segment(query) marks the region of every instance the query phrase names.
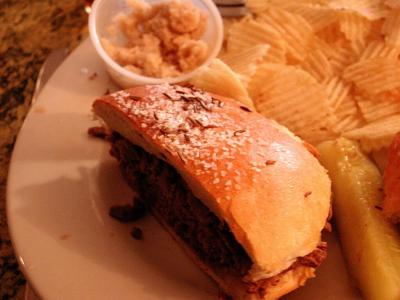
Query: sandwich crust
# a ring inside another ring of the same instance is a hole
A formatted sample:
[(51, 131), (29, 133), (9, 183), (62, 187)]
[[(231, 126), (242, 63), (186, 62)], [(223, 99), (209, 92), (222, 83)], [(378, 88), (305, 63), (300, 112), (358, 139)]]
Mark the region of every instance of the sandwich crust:
[(200, 268), (216, 282), (222, 291), (236, 300), (275, 300), (287, 294), (304, 285), (308, 279), (315, 277), (315, 270), (326, 257), (327, 253), (327, 243), (321, 242), (317, 248), (307, 256), (298, 259), (286, 270), (272, 277), (254, 282), (246, 282), (243, 280), (226, 273), (214, 270), (201, 261), (192, 250), (178, 237), (174, 231), (170, 229), (168, 225), (162, 222), (162, 217), (157, 215), (154, 211), (152, 213), (158, 221), (180, 246), (183, 250), (196, 264)]
[[(136, 87), (104, 96), (93, 103), (94, 111), (113, 129), (132, 142), (171, 164), (181, 175), (188, 184), (193, 193), (197, 197), (219, 217), (227, 223), (238, 242), (244, 247), (254, 264), (244, 280), (254, 282), (279, 274), (293, 265), (297, 258), (306, 256), (316, 249), (321, 239), (321, 232), (325, 225), (329, 214), (330, 204), (330, 182), (325, 170), (299, 139), (290, 134), (287, 129), (249, 109), (236, 101), (196, 90), (188, 87), (166, 85)], [(302, 267), (302, 274), (308, 274), (306, 278), (313, 275)], [(296, 287), (303, 283), (296, 275)]]

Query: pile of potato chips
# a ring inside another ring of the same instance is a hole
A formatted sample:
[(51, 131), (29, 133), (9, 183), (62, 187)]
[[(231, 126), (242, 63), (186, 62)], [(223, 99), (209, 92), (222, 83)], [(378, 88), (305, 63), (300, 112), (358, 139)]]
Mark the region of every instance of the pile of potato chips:
[(341, 135), (359, 141), (366, 152), (378, 151), (388, 146), (396, 132), (400, 130), (400, 0), (313, 0), (247, 0), (247, 6), (251, 13), (240, 19), (225, 19), (225, 44), (219, 58), (203, 69), (191, 81), (194, 85), (222, 95), (234, 98), (256, 109), (265, 116), (276, 120), (290, 129), (303, 139), (315, 144)]

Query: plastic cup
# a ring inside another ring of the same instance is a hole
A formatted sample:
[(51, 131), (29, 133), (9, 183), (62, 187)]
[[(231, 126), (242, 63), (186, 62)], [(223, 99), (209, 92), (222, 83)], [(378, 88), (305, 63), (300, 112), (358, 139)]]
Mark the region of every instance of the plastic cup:
[[(186, 81), (194, 75), (199, 67), (209, 64), (218, 54), (221, 48), (223, 39), (223, 25), (221, 15), (212, 0), (192, 0), (193, 4), (208, 14), (206, 31), (202, 38), (208, 46), (208, 56), (204, 63), (192, 71), (176, 77), (171, 77), (157, 78), (140, 75), (126, 69), (111, 58), (103, 48), (100, 40), (103, 38), (111, 39), (121, 46), (124, 42), (124, 38), (122, 33), (118, 31), (118, 25), (116, 35), (111, 36), (109, 32), (109, 26), (115, 22), (114, 17), (121, 13), (127, 14), (133, 9), (127, 5), (126, 0), (96, 0), (93, 4), (89, 19), (89, 29), (90, 37), (96, 51), (104, 62), (108, 72), (115, 82), (124, 88), (139, 85), (169, 83), (171, 84)], [(144, 0), (148, 3), (159, 3), (159, 0)]]

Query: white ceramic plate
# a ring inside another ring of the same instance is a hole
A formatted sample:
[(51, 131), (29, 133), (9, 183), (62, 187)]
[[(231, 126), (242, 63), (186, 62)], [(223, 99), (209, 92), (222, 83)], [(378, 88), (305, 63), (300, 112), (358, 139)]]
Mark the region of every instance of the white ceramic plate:
[[(108, 216), (108, 210), (111, 205), (130, 202), (132, 194), (121, 178), (116, 162), (108, 154), (108, 146), (103, 141), (89, 138), (86, 133), (88, 127), (98, 124), (92, 119), (91, 108), (92, 101), (106, 92), (117, 89), (106, 73), (90, 42), (86, 40), (70, 55), (55, 73), (44, 88), (28, 116), (19, 135), (14, 151), (8, 179), (7, 204), (10, 231), (21, 267), (37, 294), (43, 299), (119, 299), (217, 299), (218, 289), (182, 252), (172, 240), (150, 216), (145, 218), (138, 223), (144, 233), (144, 241), (138, 241), (131, 238), (129, 233), (133, 225), (120, 224)], [(306, 286), (291, 294), (285, 299), (358, 299), (357, 294), (350, 284), (336, 239), (332, 234), (324, 238), (329, 242), (329, 257), (319, 269), (317, 278), (309, 281)]]

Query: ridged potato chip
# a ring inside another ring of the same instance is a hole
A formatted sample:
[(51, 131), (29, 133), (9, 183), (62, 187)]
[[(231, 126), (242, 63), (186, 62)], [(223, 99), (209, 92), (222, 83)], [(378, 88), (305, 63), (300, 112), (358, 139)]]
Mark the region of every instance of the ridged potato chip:
[(370, 41), (379, 41), (383, 40), (382, 28), (384, 21), (384, 19), (377, 19), (379, 20), (372, 21), (371, 23), (371, 27), (368, 37), (367, 35), (367, 40)]
[(233, 25), (229, 30), (227, 42), (227, 53), (233, 53), (241, 51), (247, 48), (252, 47), (258, 44), (266, 44), (270, 45), (268, 56), (268, 60), (272, 62), (278, 62), (283, 63), (287, 60), (285, 59), (286, 49), (285, 42), (280, 33), (273, 28), (259, 21), (251, 20), (244, 20)]
[(335, 10), (343, 12), (343, 11), (354, 12), (362, 16), (371, 21), (379, 19), (383, 17), (387, 14), (387, 10), (382, 4), (380, 0), (334, 0), (328, 2), (328, 7), (329, 7)]
[(347, 96), (335, 110), (335, 114), (339, 119), (350, 115), (356, 115), (359, 113), (357, 105), (355, 99), (354, 100), (351, 96)]
[(344, 133), (343, 136), (355, 140), (359, 140), (363, 149), (368, 152), (380, 150), (382, 148), (389, 146), (396, 133), (400, 131), (400, 113), (377, 121), (366, 125), (360, 128), (349, 131)]
[(309, 73), (320, 82), (324, 81), (325, 79), (333, 76), (334, 72), (333, 68), (330, 62), (327, 57), (322, 50), (316, 48), (310, 51), (309, 51), (306, 58), (300, 65), (303, 69)]
[(389, 45), (399, 47), (400, 45), (400, 10), (394, 10), (390, 12), (390, 13), (385, 20), (385, 21), (382, 27), (382, 32), (385, 36), (385, 42)]
[(342, 132), (350, 130), (356, 128), (361, 127), (365, 122), (360, 112), (356, 102), (354, 98), (349, 95), (344, 99), (340, 105), (335, 111), (334, 113), (336, 117), (338, 122), (336, 123), (334, 128), (337, 133)]
[(379, 100), (381, 99), (394, 100), (400, 101), (400, 88), (399, 88), (388, 91), (384, 92), (383, 92), (379, 94), (375, 97), (372, 99), (380, 101)]
[(358, 14), (350, 12), (340, 14), (340, 30), (350, 42), (352, 48), (356, 54), (361, 53), (364, 48), (366, 43), (366, 39), (371, 29), (371, 23), (364, 17)]
[(337, 49), (333, 46), (324, 40), (316, 36), (315, 36), (312, 41), (311, 46), (310, 44), (310, 49), (318, 49), (323, 52), (325, 56), (329, 59), (335, 55)]
[(325, 7), (321, 6), (309, 5), (305, 4), (301, 6), (299, 5), (297, 9), (292, 10), (292, 12), (299, 14), (310, 24), (315, 32), (319, 31), (337, 21), (337, 14), (331, 10)]
[(259, 67), (249, 86), (250, 93), (252, 96), (256, 107), (258, 111), (267, 117), (274, 119), (287, 127), (303, 139), (312, 143), (324, 140), (332, 137), (333, 133), (331, 129), (334, 119), (329, 106), (324, 86), (320, 84), (310, 75), (306, 72), (293, 66), (288, 66), (268, 64)]
[(373, 122), (380, 119), (396, 114), (400, 114), (400, 99), (392, 99), (384, 98), (377, 101), (376, 99), (372, 100), (367, 98), (359, 97), (356, 99), (361, 112), (364, 118), (368, 122)]
[(246, 0), (245, 3), (247, 8), (253, 13), (260, 13), (268, 8), (270, 4), (269, 5), (268, 1), (262, 0)]
[(240, 76), (246, 87), (251, 77), (254, 75), (254, 74), (258, 66), (262, 63), (270, 48), (269, 44), (258, 44), (258, 45), (245, 49), (239, 52), (230, 52), (220, 57), (224, 62), (230, 66), (233, 71), (240, 75)]
[(317, 32), (316, 35), (320, 38), (326, 42), (330, 44), (335, 44), (333, 45), (341, 47), (345, 44), (349, 44), (344, 34), (340, 31), (340, 27), (338, 22), (335, 22), (325, 27)]
[(250, 96), (253, 100), (253, 102), (255, 98), (259, 96), (260, 90), (266, 80), (267, 79), (271, 79), (276, 74), (284, 68), (288, 67), (285, 65), (278, 64), (274, 63), (265, 63), (260, 66), (259, 67), (256, 72), (251, 79), (248, 86), (248, 92)]
[(305, 58), (308, 48), (313, 36), (313, 30), (309, 24), (302, 16), (291, 13), (281, 9), (273, 8), (269, 8), (260, 14), (258, 19), (264, 22), (270, 26), (282, 36), (286, 42), (288, 54), (293, 60), (301, 61)]
[(351, 85), (343, 80), (341, 77), (337, 76), (330, 78), (324, 82), (325, 88), (326, 86), (326, 91), (330, 106), (331, 106), (334, 112), (338, 109), (349, 94), (351, 87)]
[[(256, 14), (261, 13), (270, 7), (275, 7), (287, 10), (291, 10), (289, 9), (299, 4), (299, 0), (284, 0), (286, 1), (278, 0), (246, 0), (246, 5), (249, 9), (251, 12)], [(300, 2), (303, 4), (316, 4), (322, 2), (320, 1), (304, 0)]]
[[(226, 51), (219, 56), (230, 67), (235, 79), (230, 84), (241, 80), (239, 95), (243, 95), (244, 103), (251, 97), (254, 101), (255, 107), (263, 114), (280, 122), (311, 143), (331, 138), (343, 133), (356, 132), (360, 129), (368, 127), (368, 123), (374, 124), (396, 114), (400, 114), (400, 0), (246, 0), (247, 6), (254, 15), (247, 15), (239, 21), (230, 21), (226, 36)], [(376, 148), (381, 143), (381, 139), (372, 139), (370, 148)], [(219, 82), (224, 81), (223, 77), (215, 80)], [(369, 144), (364, 140), (364, 145)], [(230, 96), (236, 96), (231, 92)]]
[(400, 87), (400, 61), (395, 59), (385, 58), (373, 58), (360, 61), (346, 68), (343, 74), (343, 78), (348, 81), (353, 82), (361, 90), (371, 95), (375, 95), (379, 93), (396, 89)]
[(387, 8), (396, 9), (400, 9), (400, 0), (385, 0), (384, 2), (385, 6), (389, 7)]
[(359, 57), (359, 61), (361, 61), (374, 58), (391, 58), (395, 59), (399, 56), (400, 52), (400, 48), (398, 48), (391, 46), (387, 45), (385, 42), (381, 41), (371, 41), (366, 47)]
[(337, 16), (336, 12), (329, 8), (324, 6), (313, 3), (309, 3), (305, 1), (295, 1), (291, 2), (285, 1), (280, 1), (281, 5), (274, 5), (284, 9), (292, 13), (300, 15), (310, 24), (315, 32), (319, 31), (333, 23), (337, 21)]
[(210, 92), (235, 99), (250, 107), (254, 107), (253, 103), (249, 97), (247, 92), (243, 84), (235, 72), (232, 71), (231, 68), (219, 59), (215, 59), (207, 66), (201, 67), (197, 73), (188, 81), (196, 87), (203, 89), (206, 91)]
[(285, 64), (286, 62), (286, 58), (285, 53), (281, 51), (276, 49), (270, 48), (267, 54), (265, 55), (264, 60), (265, 62), (270, 63), (278, 63)]
[(329, 57), (329, 60), (333, 69), (334, 73), (338, 75), (341, 75), (344, 69), (348, 66), (353, 63), (357, 61), (357, 56), (353, 50), (349, 47), (335, 47), (333, 53), (331, 57)]
[(339, 120), (338, 118), (333, 127), (334, 132), (340, 134), (349, 130), (350, 130), (362, 127), (364, 124), (365, 126), (365, 122), (363, 119), (360, 115), (354, 114), (356, 115), (348, 115), (340, 119)]
[(226, 52), (227, 44), (228, 34), (232, 25), (233, 25), (239, 22), (241, 20), (238, 18), (223, 18), (223, 24), (224, 32), (223, 30), (224, 36), (223, 41), (223, 46), (220, 54)]

